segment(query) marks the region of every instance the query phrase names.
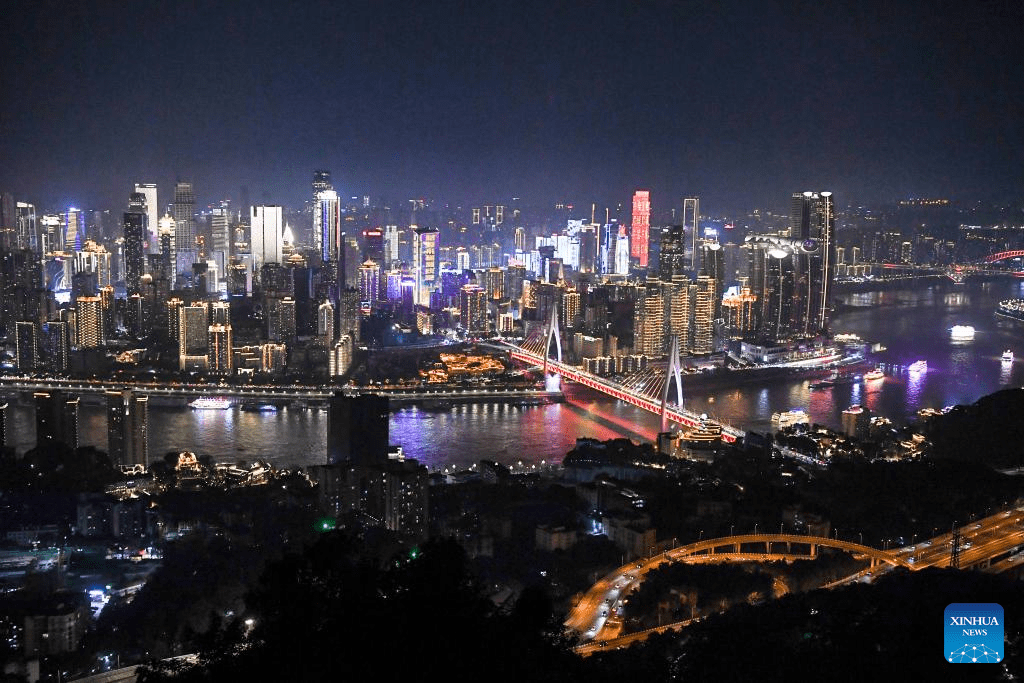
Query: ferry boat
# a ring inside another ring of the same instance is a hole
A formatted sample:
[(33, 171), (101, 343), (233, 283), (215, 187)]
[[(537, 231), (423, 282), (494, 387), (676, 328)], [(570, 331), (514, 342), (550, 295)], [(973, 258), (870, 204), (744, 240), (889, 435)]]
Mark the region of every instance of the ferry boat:
[(950, 335), (953, 340), (960, 341), (968, 341), (973, 339), (975, 335), (975, 327), (968, 325), (954, 325), (950, 330)]
[(996, 309), (996, 314), (1005, 317), (1024, 322), (1024, 299), (1008, 299), (999, 302)]
[(794, 409), (793, 410), (782, 412), (777, 412), (773, 414), (771, 419), (773, 426), (777, 426), (779, 430), (797, 424), (809, 424), (809, 416), (803, 409)]
[(926, 372), (928, 368), (926, 360), (918, 360), (908, 366), (908, 371), (912, 373), (919, 373)]
[(1002, 353), (1001, 357), (1001, 361), (1005, 363), (1012, 363), (1014, 360), (1014, 355), (1012, 350), (1007, 350)]
[(877, 368), (868, 372), (864, 375), (864, 379), (870, 381), (885, 378), (885, 373), (879, 368)]
[(201, 397), (193, 401), (188, 404), (190, 408), (201, 410), (222, 410), (230, 408), (233, 404), (230, 400), (219, 397)]

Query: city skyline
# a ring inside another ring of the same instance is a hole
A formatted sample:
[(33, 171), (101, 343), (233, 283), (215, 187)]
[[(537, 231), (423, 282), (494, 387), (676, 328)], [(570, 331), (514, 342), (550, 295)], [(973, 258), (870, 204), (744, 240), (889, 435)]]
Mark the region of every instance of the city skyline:
[(1022, 140), (1016, 66), (1022, 61), (1011, 31), (1021, 23), (1019, 5), (874, 7), (848, 3), (822, 8), (798, 2), (750, 13), (735, 3), (713, 8), (671, 3), (531, 4), (500, 8), (442, 4), (371, 3), (344, 8), (320, 2), (297, 9), (260, 1), (239, 12), (207, 3), (179, 6), (143, 5), (129, 14), (114, 7), (19, 7), (22, 30), (5, 47), (4, 89), (1, 187), (41, 206), (121, 208), (133, 182), (156, 182), (168, 194), (176, 179), (192, 182), (201, 207), (248, 189), (253, 204), (297, 205), (309, 199), (309, 170), (330, 167), (340, 196), (384, 197), (393, 205), (412, 197), (435, 197), (456, 203), (517, 196), (536, 206), (563, 200), (626, 205), (635, 189), (650, 189), (654, 213), (686, 196), (700, 196), (711, 205), (771, 206), (795, 187), (827, 187), (851, 203), (916, 196), (1010, 198), (1020, 188)]

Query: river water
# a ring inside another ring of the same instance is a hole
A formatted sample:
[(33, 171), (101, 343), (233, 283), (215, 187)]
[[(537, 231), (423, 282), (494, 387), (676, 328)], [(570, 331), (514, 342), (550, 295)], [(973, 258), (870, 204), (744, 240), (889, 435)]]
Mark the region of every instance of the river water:
[[(811, 390), (811, 379), (783, 378), (732, 388), (686, 389), (685, 406), (743, 428), (767, 432), (773, 412), (797, 408), (807, 409), (813, 421), (838, 428), (842, 411), (854, 403), (864, 405), (873, 412), (902, 423), (922, 408), (969, 403), (1000, 388), (1024, 384), (1024, 325), (994, 317), (993, 310), (1000, 299), (1024, 296), (1024, 282), (1008, 280), (990, 283), (944, 284), (921, 289), (849, 294), (839, 299), (846, 307), (833, 318), (832, 331), (853, 333), (887, 347), (872, 358), (888, 370), (884, 380)], [(389, 439), (432, 469), (467, 465), (486, 458), (509, 464), (559, 461), (580, 436), (607, 439), (622, 436), (638, 440), (654, 440), (660, 424), (655, 415), (581, 387), (568, 385), (565, 403), (540, 406), (501, 404), (460, 405), (446, 411), (425, 411), (412, 406), (392, 413)], [(149, 415), (151, 460), (175, 449), (209, 454), (217, 461), (264, 459), (282, 465), (320, 464), (325, 460), (327, 415), (325, 410), (291, 408), (265, 413), (230, 410), (196, 411), (180, 408), (152, 408)], [(106, 416), (101, 405), (81, 406), (81, 443), (106, 450)], [(8, 430), (19, 453), (34, 445), (33, 409), (15, 405)], [(976, 327), (973, 341), (953, 342), (948, 329), (957, 323)], [(917, 360), (927, 360), (927, 373), (908, 374), (904, 367)], [(1011, 364), (1002, 363), (999, 356), (1008, 348), (1019, 358)]]

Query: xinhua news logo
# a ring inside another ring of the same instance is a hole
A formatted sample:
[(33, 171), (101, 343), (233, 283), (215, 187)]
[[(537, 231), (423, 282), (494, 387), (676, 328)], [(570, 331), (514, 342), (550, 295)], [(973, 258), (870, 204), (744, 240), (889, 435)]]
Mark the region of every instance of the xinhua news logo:
[(1004, 645), (1004, 609), (997, 603), (954, 603), (947, 606), (944, 613), (944, 659), (950, 663), (997, 663), (1002, 661), (1005, 654)]

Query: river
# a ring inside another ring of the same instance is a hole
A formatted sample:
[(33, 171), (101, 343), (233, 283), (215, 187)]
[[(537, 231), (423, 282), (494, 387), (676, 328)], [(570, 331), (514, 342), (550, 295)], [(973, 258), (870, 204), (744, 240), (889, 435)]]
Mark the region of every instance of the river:
[[(799, 407), (808, 411), (812, 420), (838, 429), (842, 411), (854, 403), (901, 423), (923, 408), (970, 403), (1005, 386), (1020, 386), (1024, 380), (1024, 325), (995, 317), (992, 312), (1000, 299), (1024, 296), (1024, 282), (1006, 280), (997, 282), (935, 285), (921, 289), (849, 294), (840, 297), (841, 313), (833, 317), (832, 331), (853, 333), (887, 348), (873, 357), (888, 371), (884, 380), (811, 390), (811, 379), (778, 379), (733, 388), (687, 389), (684, 403), (692, 410), (708, 413), (734, 426), (767, 432), (772, 413)], [(390, 441), (432, 469), (464, 466), (485, 458), (509, 464), (558, 462), (580, 436), (606, 439), (623, 436), (636, 440), (654, 440), (659, 427), (657, 416), (579, 386), (567, 385), (565, 403), (540, 406), (501, 404), (468, 404), (437, 412), (408, 406), (391, 414)], [(198, 411), (170, 408), (152, 408), (149, 417), (151, 460), (169, 451), (186, 450), (210, 454), (217, 461), (262, 459), (284, 466), (323, 463), (325, 455), (326, 410), (291, 408), (265, 413), (230, 410)], [(106, 416), (102, 405), (81, 406), (81, 443), (106, 450)], [(30, 406), (14, 406), (8, 431), (19, 453), (34, 445), (34, 412)], [(974, 325), (977, 334), (970, 342), (952, 341), (948, 330), (955, 324)], [(907, 373), (905, 367), (916, 360), (927, 360), (927, 373)], [(1019, 359), (1009, 364), (1000, 362), (1001, 353), (1010, 348)]]

